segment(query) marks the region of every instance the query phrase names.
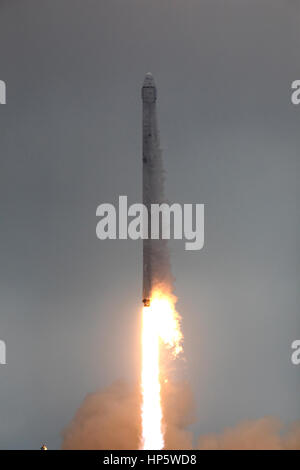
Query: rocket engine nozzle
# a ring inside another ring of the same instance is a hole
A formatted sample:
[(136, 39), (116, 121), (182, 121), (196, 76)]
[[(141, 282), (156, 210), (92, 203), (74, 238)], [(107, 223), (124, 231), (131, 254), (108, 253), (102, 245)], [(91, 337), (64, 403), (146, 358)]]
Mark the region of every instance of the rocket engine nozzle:
[(144, 298), (142, 302), (143, 302), (145, 308), (146, 307), (150, 307), (150, 299), (146, 298)]

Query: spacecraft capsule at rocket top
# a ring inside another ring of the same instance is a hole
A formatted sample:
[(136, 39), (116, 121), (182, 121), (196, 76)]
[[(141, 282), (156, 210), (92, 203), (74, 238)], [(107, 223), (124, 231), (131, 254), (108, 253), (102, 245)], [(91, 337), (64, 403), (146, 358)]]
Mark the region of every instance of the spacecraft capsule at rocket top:
[(155, 103), (157, 97), (157, 93), (153, 75), (149, 72), (148, 72), (145, 77), (142, 88), (142, 98), (143, 102), (148, 103)]

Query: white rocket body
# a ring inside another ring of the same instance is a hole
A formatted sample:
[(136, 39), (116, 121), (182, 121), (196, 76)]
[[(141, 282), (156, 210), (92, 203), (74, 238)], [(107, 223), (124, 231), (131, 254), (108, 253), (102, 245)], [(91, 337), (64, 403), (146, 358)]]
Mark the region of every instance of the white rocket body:
[(156, 111), (156, 107), (157, 91), (152, 73), (147, 73), (145, 77), (142, 89), (143, 113), (143, 204), (147, 207), (148, 213), (148, 239), (143, 240), (143, 300), (144, 306), (150, 306), (151, 298), (154, 286), (158, 287), (170, 277), (170, 271), (168, 251), (166, 248), (166, 240), (151, 240), (151, 204), (159, 204), (164, 202), (164, 176), (161, 152), (159, 145), (159, 138)]

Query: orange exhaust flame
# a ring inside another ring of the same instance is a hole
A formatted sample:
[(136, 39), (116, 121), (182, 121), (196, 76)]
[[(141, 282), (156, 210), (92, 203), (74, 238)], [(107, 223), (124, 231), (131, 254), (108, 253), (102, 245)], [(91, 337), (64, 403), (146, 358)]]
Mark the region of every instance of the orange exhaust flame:
[(150, 307), (143, 307), (142, 336), (142, 375), (141, 379), (142, 397), (142, 437), (141, 448), (145, 450), (163, 449), (164, 445), (163, 418), (161, 399), (161, 374), (160, 351), (162, 347), (167, 347), (175, 358), (182, 350), (182, 341), (183, 337), (180, 328), (180, 318), (175, 309), (175, 298), (172, 296), (159, 291), (155, 291), (151, 299)]

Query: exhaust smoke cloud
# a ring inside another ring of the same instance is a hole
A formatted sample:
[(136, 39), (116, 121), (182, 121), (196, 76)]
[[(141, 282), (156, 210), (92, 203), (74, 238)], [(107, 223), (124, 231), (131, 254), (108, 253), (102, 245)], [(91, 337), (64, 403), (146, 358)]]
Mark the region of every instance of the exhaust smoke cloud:
[[(280, 450), (300, 450), (300, 420), (287, 426), (274, 417), (264, 417), (260, 419), (244, 421), (226, 429), (221, 433), (196, 436), (187, 428), (194, 422), (195, 410), (195, 405), (189, 385), (185, 383), (168, 383), (162, 386), (162, 403), (164, 412), (165, 432), (165, 441), (164, 448), (177, 450), (196, 449), (206, 450), (213, 449), (220, 450), (224, 449), (241, 450), (253, 449)], [(68, 450), (101, 450), (105, 449), (118, 450), (138, 450), (141, 436), (141, 416), (140, 412), (141, 400), (140, 386), (130, 386), (124, 382), (120, 381), (103, 390), (87, 396), (78, 410), (69, 426), (64, 430), (62, 448)]]

